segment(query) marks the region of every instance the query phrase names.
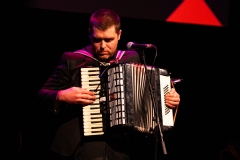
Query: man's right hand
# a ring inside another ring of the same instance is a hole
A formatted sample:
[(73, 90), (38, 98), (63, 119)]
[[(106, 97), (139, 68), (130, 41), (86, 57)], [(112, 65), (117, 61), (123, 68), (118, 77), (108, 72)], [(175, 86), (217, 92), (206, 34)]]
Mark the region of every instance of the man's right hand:
[(69, 89), (59, 91), (57, 95), (57, 101), (62, 102), (68, 103), (71, 104), (76, 104), (89, 105), (93, 103), (96, 99), (94, 92), (90, 91), (89, 90), (78, 87), (70, 87), (72, 88), (67, 88)]

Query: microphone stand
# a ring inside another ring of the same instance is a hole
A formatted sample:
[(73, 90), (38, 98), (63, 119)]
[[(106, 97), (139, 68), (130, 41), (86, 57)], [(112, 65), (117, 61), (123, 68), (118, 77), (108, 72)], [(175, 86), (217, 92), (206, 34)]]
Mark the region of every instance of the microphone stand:
[(167, 153), (165, 143), (163, 139), (162, 129), (160, 123), (161, 123), (159, 119), (159, 115), (158, 108), (156, 106), (154, 96), (153, 98), (152, 86), (148, 77), (147, 72), (147, 67), (146, 63), (144, 50), (141, 50), (140, 54), (142, 57), (143, 62), (145, 70), (147, 81), (147, 82), (149, 86), (150, 94), (152, 101), (154, 110), (155, 110), (156, 117), (153, 119), (155, 120), (157, 124), (155, 132), (155, 139), (156, 137), (155, 146), (155, 160), (157, 160), (157, 156), (158, 144), (159, 139), (157, 134), (159, 131), (161, 142), (162, 147), (163, 151), (163, 154), (166, 155)]

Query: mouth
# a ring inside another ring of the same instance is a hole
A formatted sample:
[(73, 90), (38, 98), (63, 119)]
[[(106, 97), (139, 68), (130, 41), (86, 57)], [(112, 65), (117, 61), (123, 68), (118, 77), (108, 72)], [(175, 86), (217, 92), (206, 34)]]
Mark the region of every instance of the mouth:
[(99, 51), (98, 54), (101, 55), (105, 55), (109, 53), (105, 51), (104, 51)]
[(107, 52), (101, 51), (97, 53), (99, 54), (98, 55), (99, 57), (108, 56), (110, 54)]
[(104, 60), (108, 59), (109, 55), (108, 52), (98, 52), (98, 57), (103, 60)]

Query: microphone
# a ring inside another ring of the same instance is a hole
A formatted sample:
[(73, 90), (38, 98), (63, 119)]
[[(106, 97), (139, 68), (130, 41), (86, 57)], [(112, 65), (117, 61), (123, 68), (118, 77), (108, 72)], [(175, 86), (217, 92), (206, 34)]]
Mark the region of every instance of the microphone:
[(151, 48), (154, 46), (151, 44), (139, 44), (131, 42), (128, 42), (127, 45), (127, 49), (140, 49)]

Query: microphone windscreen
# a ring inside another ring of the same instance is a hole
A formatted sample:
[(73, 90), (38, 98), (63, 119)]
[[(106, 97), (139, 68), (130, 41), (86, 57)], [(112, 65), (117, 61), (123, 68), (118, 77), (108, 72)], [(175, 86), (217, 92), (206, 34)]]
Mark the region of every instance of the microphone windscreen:
[(127, 49), (131, 49), (133, 42), (128, 42), (127, 45)]

